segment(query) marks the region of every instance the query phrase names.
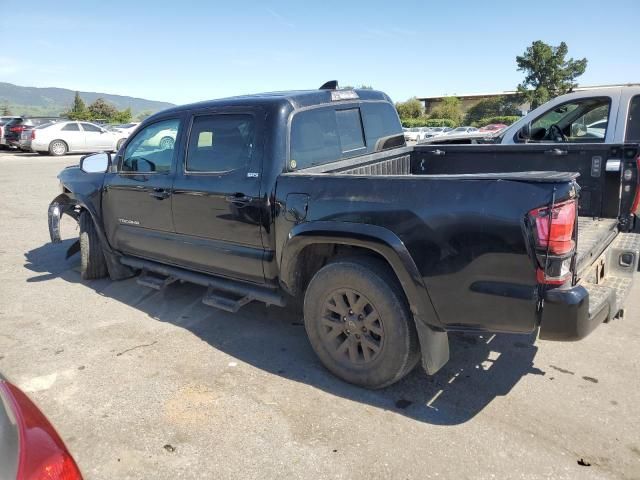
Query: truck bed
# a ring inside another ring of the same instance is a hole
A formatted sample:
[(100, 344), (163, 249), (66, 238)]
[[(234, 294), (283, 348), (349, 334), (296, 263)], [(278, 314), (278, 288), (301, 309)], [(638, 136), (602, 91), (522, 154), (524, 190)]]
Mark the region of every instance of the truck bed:
[[(454, 170), (452, 174), (441, 173), (433, 174), (418, 173), (424, 171), (429, 171), (421, 161), (412, 157), (413, 147), (407, 147), (402, 149), (396, 149), (391, 152), (381, 152), (352, 159), (343, 160), (300, 170), (295, 174), (330, 175), (387, 176), (410, 176), (414, 175), (435, 178), (457, 180), (466, 178), (483, 179), (500, 178), (504, 180), (517, 180), (533, 182), (543, 182), (564, 181), (572, 178), (576, 178), (577, 174), (557, 171), (515, 171), (502, 173), (482, 172), (482, 164), (478, 163), (478, 173), (460, 173)], [(578, 239), (576, 264), (578, 274), (591, 265), (615, 239), (618, 233), (618, 218), (599, 218), (580, 216), (578, 222)]]
[(618, 232), (617, 230), (618, 220), (614, 219), (583, 217), (579, 217), (578, 224), (577, 267), (578, 272), (592, 263), (606, 248), (615, 238)]

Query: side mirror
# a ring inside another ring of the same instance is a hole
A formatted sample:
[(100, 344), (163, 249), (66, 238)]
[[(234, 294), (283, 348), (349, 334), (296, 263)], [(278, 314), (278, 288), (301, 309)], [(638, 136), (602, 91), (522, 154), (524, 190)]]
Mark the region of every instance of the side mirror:
[(531, 137), (531, 125), (530, 123), (526, 123), (520, 130), (519, 135), (521, 139), (525, 140), (529, 140)]
[(80, 168), (83, 172), (88, 173), (105, 173), (108, 169), (111, 163), (111, 157), (109, 153), (99, 152), (101, 153), (97, 153), (81, 157), (80, 162)]

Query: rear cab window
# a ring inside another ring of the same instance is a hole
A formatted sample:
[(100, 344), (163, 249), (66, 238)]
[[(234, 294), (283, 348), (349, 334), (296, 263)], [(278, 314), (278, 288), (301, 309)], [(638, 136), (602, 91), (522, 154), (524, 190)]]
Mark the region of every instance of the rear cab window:
[(316, 166), (383, 150), (405, 146), (404, 133), (395, 108), (387, 102), (362, 102), (355, 105), (334, 105), (317, 107), (294, 114), (291, 125), (289, 169), (294, 170)]
[(630, 143), (640, 143), (640, 95), (636, 95), (631, 99), (630, 103), (625, 136), (625, 142)]

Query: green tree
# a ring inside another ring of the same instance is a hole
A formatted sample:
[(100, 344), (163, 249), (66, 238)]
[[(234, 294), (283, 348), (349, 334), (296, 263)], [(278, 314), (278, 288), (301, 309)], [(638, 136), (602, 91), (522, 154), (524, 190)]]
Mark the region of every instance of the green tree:
[(405, 102), (400, 102), (396, 103), (396, 107), (398, 114), (401, 119), (418, 118), (423, 115), (423, 105), (415, 96)]
[(437, 119), (450, 119), (458, 125), (461, 123), (463, 116), (460, 99), (456, 97), (445, 97), (431, 112), (428, 118)]
[(13, 114), (9, 106), (8, 101), (5, 100), (3, 103), (2, 107), (0, 110), (0, 114), (2, 114), (4, 116), (9, 116), (13, 115)]
[(88, 108), (90, 119), (95, 120), (105, 120), (109, 122), (113, 120), (116, 116), (118, 114), (118, 110), (112, 105), (108, 103), (102, 98), (97, 98)]
[(479, 123), (481, 119), (489, 117), (502, 116), (515, 116), (521, 113), (518, 107), (518, 99), (516, 98), (504, 96), (497, 97), (486, 99), (479, 102), (468, 110), (466, 114), (465, 123), (469, 125)]
[(146, 110), (141, 112), (137, 115), (136, 120), (140, 122), (144, 120), (151, 115), (152, 115), (153, 112), (149, 110)]
[(117, 112), (115, 116), (111, 118), (111, 122), (112, 121), (116, 123), (123, 124), (131, 122), (132, 118), (132, 114), (130, 106), (129, 108)]
[(75, 92), (74, 102), (71, 108), (68, 112), (64, 113), (64, 117), (65, 116), (72, 120), (89, 120), (89, 113), (86, 106), (84, 102), (80, 96), (78, 91)]
[(532, 109), (559, 95), (569, 92), (574, 87), (578, 85), (574, 80), (585, 72), (587, 64), (587, 58), (576, 60), (572, 58), (566, 59), (568, 48), (566, 42), (561, 42), (559, 46), (555, 47), (538, 40), (533, 42), (527, 49), (522, 56), (516, 56), (517, 70), (525, 73), (524, 81), (518, 85), (518, 91), (522, 97), (530, 102)]

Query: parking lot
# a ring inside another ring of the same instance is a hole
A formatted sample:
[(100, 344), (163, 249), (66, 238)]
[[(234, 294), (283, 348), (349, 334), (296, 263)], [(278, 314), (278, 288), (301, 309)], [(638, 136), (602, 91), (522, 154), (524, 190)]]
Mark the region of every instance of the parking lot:
[(446, 478), (640, 478), (640, 286), (634, 285), (624, 319), (602, 326), (581, 343), (534, 342), (525, 336), (452, 336), (450, 363), (433, 378), (418, 369), (401, 382), (382, 391), (368, 391), (345, 384), (324, 370), (309, 346), (300, 317), (295, 311), (251, 303), (235, 315), (203, 306), (201, 287), (176, 283), (162, 293), (137, 285), (135, 280), (81, 282), (77, 256), (64, 260), (71, 239), (57, 245), (49, 244), (46, 213), (48, 203), (58, 192), (57, 172), (67, 165), (77, 164), (79, 156), (57, 158), (0, 151), (0, 372), (28, 392), (58, 429), (87, 479), (137, 478), (400, 478), (407, 479)]

